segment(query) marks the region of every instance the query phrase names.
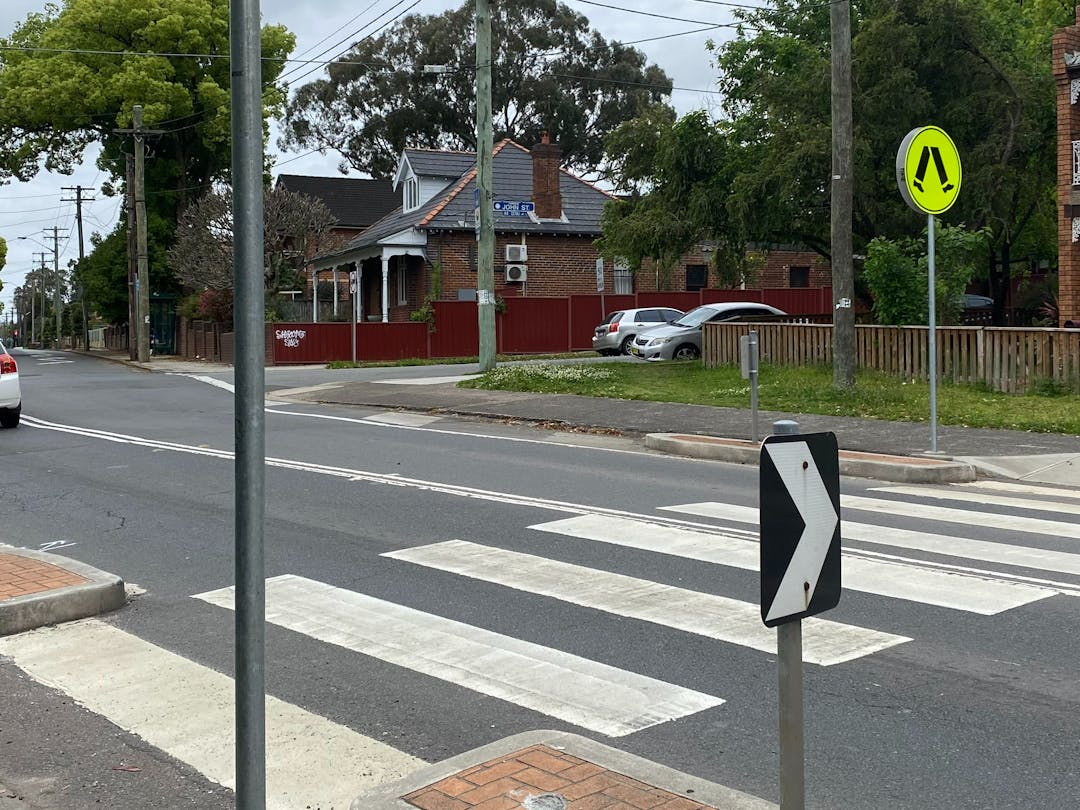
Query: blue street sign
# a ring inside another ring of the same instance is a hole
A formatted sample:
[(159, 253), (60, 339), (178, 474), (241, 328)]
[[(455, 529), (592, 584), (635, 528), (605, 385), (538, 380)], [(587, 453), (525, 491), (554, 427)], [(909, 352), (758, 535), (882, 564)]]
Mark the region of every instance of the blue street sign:
[(535, 204), (530, 201), (518, 201), (496, 200), (493, 203), (493, 211), (498, 214), (504, 216), (527, 216), (535, 210)]

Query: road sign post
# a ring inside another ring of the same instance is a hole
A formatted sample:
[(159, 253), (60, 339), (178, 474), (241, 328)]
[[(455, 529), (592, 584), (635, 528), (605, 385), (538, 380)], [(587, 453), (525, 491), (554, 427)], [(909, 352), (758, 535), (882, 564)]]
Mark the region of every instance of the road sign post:
[(601, 323), (604, 319), (606, 309), (604, 299), (604, 261), (602, 257), (598, 257), (596, 261), (596, 278), (597, 290), (600, 294), (601, 308)]
[[(935, 215), (943, 213), (951, 207), (958, 196), (962, 179), (962, 165), (954, 143), (944, 130), (934, 126), (913, 128), (904, 138), (897, 153), (896, 164), (897, 183), (904, 201), (913, 209), (927, 215), (928, 250), (928, 336), (931, 452), (937, 453), (937, 395), (935, 261)], [(935, 173), (929, 174), (931, 162)]]
[(803, 810), (805, 803), (804, 720), (801, 619), (834, 607), (839, 601), (840, 583), (839, 463), (836, 439), (833, 433), (800, 435), (797, 423), (786, 420), (774, 423), (774, 434), (763, 441), (760, 459), (760, 536), (761, 614), (766, 626), (777, 628), (781, 810)]
[(759, 360), (758, 337), (756, 330), (751, 330), (748, 335), (740, 337), (740, 354), (742, 378), (750, 380), (751, 426), (751, 436), (753, 442), (758, 443), (758, 380)]

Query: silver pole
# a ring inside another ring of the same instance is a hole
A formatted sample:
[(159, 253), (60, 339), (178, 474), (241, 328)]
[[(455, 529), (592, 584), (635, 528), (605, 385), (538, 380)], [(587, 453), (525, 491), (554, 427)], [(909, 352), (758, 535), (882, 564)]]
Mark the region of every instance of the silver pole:
[(749, 367), (752, 424), (752, 440), (755, 444), (759, 441), (758, 418), (758, 336), (756, 330), (750, 330), (749, 335), (748, 346), (750, 369)]
[(351, 340), (352, 346), (352, 362), (355, 367), (357, 361), (357, 345), (356, 334), (358, 313), (357, 310), (357, 295), (359, 287), (359, 281), (355, 263), (354, 263), (354, 269), (349, 273), (350, 283), (350, 307), (352, 314)]
[(493, 370), (496, 364), (495, 292), (494, 273), (494, 235), (492, 174), (493, 148), (492, 97), (492, 50), (490, 0), (476, 0), (475, 11), (476, 46), (477, 184), (480, 210), (477, 259), (477, 286), (479, 345), (479, 371), (486, 372)]
[(933, 214), (928, 214), (928, 292), (929, 302), (928, 333), (930, 418), (931, 440), (931, 452), (935, 454), (938, 450), (937, 441), (937, 379), (936, 356), (936, 313), (935, 290), (935, 219)]
[(236, 293), (235, 454), (235, 511), (236, 785), (236, 810), (263, 810), (265, 806), (265, 596), (263, 542), (265, 494), (264, 317), (262, 92), (259, 0), (230, 0), (232, 163), (234, 232), (234, 286)]
[[(801, 618), (777, 626), (780, 771), (780, 810), (804, 810), (805, 805), (803, 672)], [(801, 432), (798, 423), (792, 420), (779, 420), (773, 423), (773, 433), (777, 435), (792, 435)]]

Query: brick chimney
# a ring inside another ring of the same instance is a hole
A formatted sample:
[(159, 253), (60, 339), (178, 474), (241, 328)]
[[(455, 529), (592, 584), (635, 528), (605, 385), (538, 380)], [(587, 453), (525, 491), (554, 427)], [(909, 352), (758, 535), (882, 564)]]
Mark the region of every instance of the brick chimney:
[(534, 146), (531, 151), (532, 161), (532, 178), (533, 200), (535, 204), (535, 215), (542, 219), (559, 219), (562, 215), (562, 203), (560, 185), (560, 170), (561, 148), (556, 144), (550, 143), (548, 134), (544, 133), (541, 143)]

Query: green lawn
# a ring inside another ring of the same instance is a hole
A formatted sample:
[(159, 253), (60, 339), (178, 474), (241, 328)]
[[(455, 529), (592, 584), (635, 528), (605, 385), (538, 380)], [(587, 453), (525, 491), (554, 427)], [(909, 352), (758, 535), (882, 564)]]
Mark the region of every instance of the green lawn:
[[(663, 363), (604, 363), (503, 367), (459, 385), (473, 388), (567, 394), (749, 408), (749, 382), (741, 378), (738, 368), (705, 369), (699, 361)], [(831, 367), (787, 368), (762, 366), (759, 376), (759, 406), (762, 410), (867, 417), (901, 421), (926, 422), (929, 418), (929, 387), (925, 383), (900, 379), (875, 372), (859, 372), (854, 390), (844, 393), (833, 389)], [(995, 393), (975, 387), (941, 383), (937, 393), (939, 424), (1075, 434), (1080, 435), (1080, 397), (1055, 390), (1054, 385), (1039, 386), (1041, 392), (1023, 395)]]

